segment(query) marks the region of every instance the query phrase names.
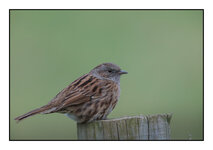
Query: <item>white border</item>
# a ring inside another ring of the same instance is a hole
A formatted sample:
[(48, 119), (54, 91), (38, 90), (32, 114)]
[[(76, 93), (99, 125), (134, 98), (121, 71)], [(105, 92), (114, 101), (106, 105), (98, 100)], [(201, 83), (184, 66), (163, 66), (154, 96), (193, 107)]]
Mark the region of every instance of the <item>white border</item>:
[[(139, 0), (133, 0), (129, 1), (125, 0), (107, 0), (103, 1), (99, 0), (80, 0), (76, 1), (68, 0), (38, 0), (34, 1), (30, 0), (8, 0), (3, 2), (2, 0), (0, 6), (0, 16), (1, 20), (0, 27), (0, 39), (1, 43), (0, 56), (0, 65), (1, 75), (0, 80), (1, 86), (1, 108), (0, 139), (2, 148), (11, 149), (22, 149), (20, 150), (30, 149), (34, 150), (43, 149), (59, 150), (66, 149), (113, 149), (159, 149), (159, 148), (172, 150), (171, 149), (177, 150), (184, 149), (209, 149), (213, 143), (211, 138), (213, 134), (212, 131), (213, 124), (212, 123), (213, 92), (212, 83), (213, 71), (212, 42), (212, 31), (213, 25), (212, 21), (213, 15), (213, 11), (211, 1), (185, 0), (149, 0), (145, 1)], [(126, 142), (65, 142), (53, 142), (55, 141), (47, 142), (31, 142), (9, 141), (9, 137), (8, 132), (9, 132), (8, 115), (9, 110), (8, 101), (8, 88), (9, 88), (8, 84), (9, 78), (8, 57), (9, 40), (8, 42), (9, 20), (8, 21), (9, 13), (9, 9), (190, 9), (204, 9), (205, 11), (205, 64), (205, 126), (205, 141), (191, 142), (186, 142), (182, 141), (177, 142), (173, 141), (167, 142), (142, 142), (138, 141)]]

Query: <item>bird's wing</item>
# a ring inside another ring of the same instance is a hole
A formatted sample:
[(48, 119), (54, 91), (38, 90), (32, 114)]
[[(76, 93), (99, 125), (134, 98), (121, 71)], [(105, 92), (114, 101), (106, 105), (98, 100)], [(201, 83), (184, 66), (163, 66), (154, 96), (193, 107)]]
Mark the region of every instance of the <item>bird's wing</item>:
[(55, 103), (55, 106), (57, 106), (56, 110), (53, 112), (57, 111), (61, 111), (60, 110), (70, 106), (79, 105), (92, 100), (92, 99), (96, 99), (103, 96), (105, 90), (103, 90), (105, 86), (103, 85), (107, 83), (108, 82), (103, 82), (103, 81), (91, 75), (87, 74), (72, 82), (67, 88), (66, 88), (59, 93), (52, 101), (51, 103)]

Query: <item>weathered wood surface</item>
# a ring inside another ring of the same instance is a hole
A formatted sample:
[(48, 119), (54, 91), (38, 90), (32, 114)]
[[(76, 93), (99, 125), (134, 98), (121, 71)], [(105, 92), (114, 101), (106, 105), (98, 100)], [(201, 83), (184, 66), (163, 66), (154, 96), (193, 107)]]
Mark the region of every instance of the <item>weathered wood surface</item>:
[(125, 117), (117, 119), (104, 120), (96, 121), (86, 124), (77, 124), (77, 128), (78, 140), (169, 140), (170, 138), (170, 122), (172, 115), (173, 114), (158, 114), (154, 115), (148, 115), (146, 116), (142, 115), (130, 117)]

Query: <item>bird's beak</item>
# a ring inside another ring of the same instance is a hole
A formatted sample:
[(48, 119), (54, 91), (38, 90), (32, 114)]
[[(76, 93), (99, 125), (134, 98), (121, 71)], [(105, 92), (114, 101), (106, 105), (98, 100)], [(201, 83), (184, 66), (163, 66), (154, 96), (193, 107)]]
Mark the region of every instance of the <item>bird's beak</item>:
[(120, 75), (124, 74), (128, 74), (129, 73), (123, 70), (122, 69), (119, 73)]

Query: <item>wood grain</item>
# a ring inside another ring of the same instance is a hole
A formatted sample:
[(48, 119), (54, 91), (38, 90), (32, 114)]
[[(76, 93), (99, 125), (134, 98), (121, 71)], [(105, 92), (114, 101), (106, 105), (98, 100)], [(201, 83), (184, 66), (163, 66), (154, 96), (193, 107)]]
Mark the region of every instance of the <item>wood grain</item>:
[(130, 117), (124, 117), (116, 119), (105, 120), (95, 121), (90, 123), (84, 124), (77, 124), (77, 128), (78, 140), (169, 140), (170, 138), (170, 122), (172, 115), (173, 114), (156, 114), (154, 115), (142, 115)]

